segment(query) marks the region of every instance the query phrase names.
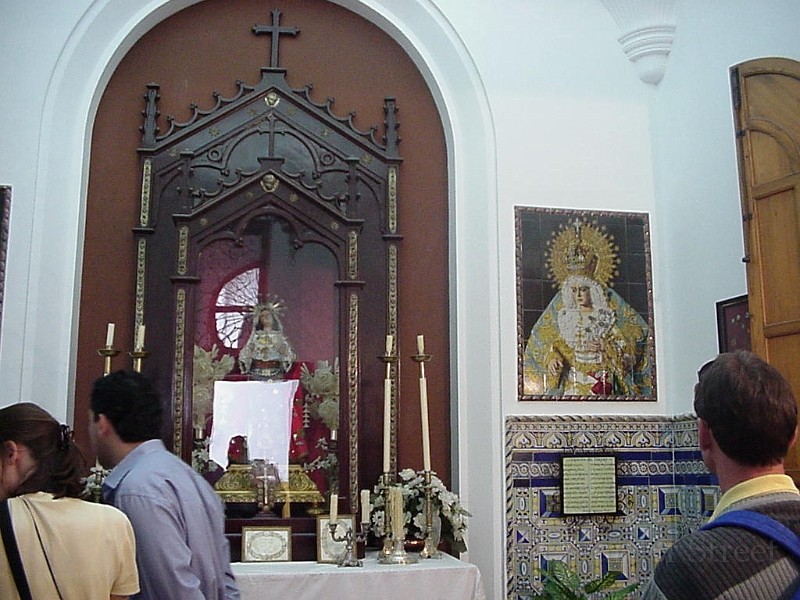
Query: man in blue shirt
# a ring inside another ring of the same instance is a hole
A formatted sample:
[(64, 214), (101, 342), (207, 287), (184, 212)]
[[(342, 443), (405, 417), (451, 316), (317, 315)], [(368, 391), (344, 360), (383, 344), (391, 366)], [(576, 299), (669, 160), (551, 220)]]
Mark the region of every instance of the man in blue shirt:
[(141, 591), (135, 598), (142, 600), (190, 599), (238, 600), (240, 596), (231, 570), (229, 545), (224, 533), (224, 513), (221, 501), (211, 486), (186, 463), (166, 449), (161, 439), (163, 409), (157, 392), (149, 380), (135, 372), (118, 371), (94, 381), (91, 398), (90, 435), (99, 461), (105, 468), (114, 468), (103, 484), (103, 501), (114, 505), (128, 516), (134, 530)]

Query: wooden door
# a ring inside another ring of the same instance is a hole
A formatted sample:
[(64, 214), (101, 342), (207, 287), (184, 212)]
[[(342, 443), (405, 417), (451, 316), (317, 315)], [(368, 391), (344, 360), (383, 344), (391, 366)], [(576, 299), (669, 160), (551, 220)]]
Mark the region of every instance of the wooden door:
[[(800, 63), (783, 58), (768, 58), (746, 62), (732, 69), (731, 74), (738, 153), (749, 302), (751, 317), (751, 342), (753, 350), (779, 369), (790, 381), (796, 394), (800, 400), (800, 371), (797, 367), (797, 360), (800, 355)], [(787, 460), (787, 470), (796, 481), (800, 480), (800, 454), (796, 445)]]

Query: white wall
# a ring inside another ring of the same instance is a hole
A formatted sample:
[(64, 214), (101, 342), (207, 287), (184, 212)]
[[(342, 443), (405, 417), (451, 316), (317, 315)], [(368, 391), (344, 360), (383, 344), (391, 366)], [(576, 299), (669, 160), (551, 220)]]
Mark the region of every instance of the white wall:
[(689, 412), (697, 368), (717, 352), (715, 302), (746, 293), (740, 204), (729, 74), (729, 67), (744, 61), (769, 56), (786, 56), (800, 61), (800, 38), (795, 34), (800, 22), (800, 4), (792, 0), (769, 0), (762, 2), (735, 0), (702, 2), (678, 0), (676, 9), (677, 27), (675, 43), (664, 77), (653, 100), (652, 117), (655, 180), (660, 230), (659, 294), (664, 308), (659, 330), (662, 352), (659, 367), (669, 412)]
[[(679, 413), (691, 410), (691, 391), (697, 366), (716, 353), (715, 301), (745, 292), (739, 200), (728, 75), (730, 65), (759, 56), (782, 55), (800, 59), (800, 9), (794, 0), (676, 0), (676, 38), (660, 85), (642, 83), (616, 40), (620, 32), (600, 0), (335, 0), (381, 26), (408, 50), (430, 85), (443, 116), (450, 158), (454, 375), (457, 454), (453, 472), (472, 515), (469, 558), (480, 566), (491, 597), (502, 598), (504, 541), (503, 416), (518, 413)], [(93, 116), (103, 86), (121, 56), (144, 31), (193, 0), (27, 0), (0, 0), (0, 78), (5, 84), (0, 100), (0, 183), (13, 185), (11, 234), (0, 352), (1, 405), (20, 400), (36, 400), (64, 420), (71, 412), (88, 144)], [(651, 213), (659, 399), (657, 403), (518, 403), (516, 399), (516, 320), (513, 211), (515, 205), (642, 211)]]

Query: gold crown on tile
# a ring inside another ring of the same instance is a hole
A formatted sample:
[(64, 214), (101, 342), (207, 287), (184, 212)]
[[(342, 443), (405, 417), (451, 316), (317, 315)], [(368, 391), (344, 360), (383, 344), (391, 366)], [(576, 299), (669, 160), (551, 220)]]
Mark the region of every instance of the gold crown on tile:
[(613, 242), (613, 238), (603, 228), (577, 218), (569, 223), (562, 224), (558, 231), (554, 232), (549, 244), (548, 263), (551, 277), (561, 286), (569, 276), (581, 276), (588, 277), (607, 287), (617, 274), (617, 268), (619, 261), (617, 254), (619, 249)]

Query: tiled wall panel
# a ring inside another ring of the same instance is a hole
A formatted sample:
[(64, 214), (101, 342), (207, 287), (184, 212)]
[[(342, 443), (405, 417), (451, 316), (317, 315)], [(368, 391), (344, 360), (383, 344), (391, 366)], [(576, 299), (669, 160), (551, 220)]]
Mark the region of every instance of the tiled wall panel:
[[(598, 416), (563, 417), (550, 416), (511, 416), (506, 418), (506, 455), (507, 569), (508, 599), (524, 599), (542, 580), (537, 572), (551, 559), (564, 560), (586, 580), (593, 579), (611, 570), (622, 571), (620, 586), (648, 580), (653, 566), (678, 537), (699, 527), (713, 511), (719, 492), (714, 478), (706, 471), (698, 448), (695, 418), (690, 416), (664, 417)], [(560, 482), (560, 459), (563, 454), (594, 453), (616, 454), (619, 515), (577, 517), (561, 515)]]

